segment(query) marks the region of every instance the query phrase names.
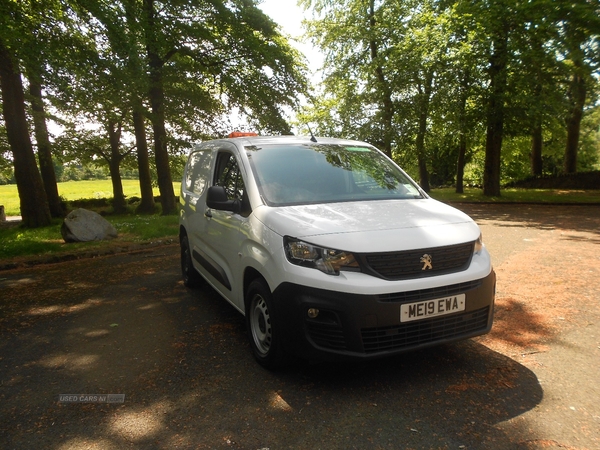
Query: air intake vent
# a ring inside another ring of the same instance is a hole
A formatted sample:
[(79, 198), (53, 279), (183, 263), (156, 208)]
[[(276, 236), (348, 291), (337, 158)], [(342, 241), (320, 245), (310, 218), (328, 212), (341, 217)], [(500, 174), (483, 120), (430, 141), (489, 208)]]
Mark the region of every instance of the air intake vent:
[(448, 316), (412, 322), (390, 327), (366, 328), (361, 330), (364, 349), (367, 354), (372, 353), (403, 349), (445, 339), (456, 338), (476, 332), (485, 330), (488, 324), (489, 306), (479, 310), (464, 314)]

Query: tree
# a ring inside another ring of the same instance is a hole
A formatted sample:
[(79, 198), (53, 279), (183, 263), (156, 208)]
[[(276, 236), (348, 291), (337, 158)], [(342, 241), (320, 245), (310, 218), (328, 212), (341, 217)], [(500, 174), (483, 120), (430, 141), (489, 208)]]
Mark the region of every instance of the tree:
[[(210, 117), (219, 109), (226, 111), (235, 106), (254, 119), (259, 127), (272, 131), (289, 132), (289, 126), (283, 119), (280, 104), (294, 105), (296, 94), (305, 90), (306, 80), (296, 61), (298, 56), (278, 33), (274, 24), (251, 1), (215, 2), (191, 1), (185, 4), (161, 3), (155, 0), (143, 0), (143, 14), (144, 38), (149, 75), (148, 94), (153, 132), (155, 157), (163, 214), (173, 213), (176, 207), (168, 163), (168, 137), (165, 125), (169, 118), (168, 113), (174, 99), (169, 95), (178, 84), (187, 85), (194, 84), (188, 92), (197, 102), (194, 107), (205, 107), (200, 116)], [(180, 101), (187, 102), (180, 97), (175, 98)]]
[(560, 1), (559, 6), (562, 17), (559, 24), (560, 32), (560, 38), (565, 58), (565, 63), (570, 69), (570, 77), (567, 96), (569, 106), (566, 118), (567, 134), (564, 162), (564, 173), (574, 173), (577, 169), (577, 158), (582, 118), (588, 92), (588, 87), (592, 82), (592, 72), (600, 66), (600, 3), (583, 0), (572, 2)]
[(110, 153), (101, 153), (107, 162), (109, 167), (113, 189), (113, 208), (116, 213), (122, 213), (126, 211), (126, 204), (120, 172), (120, 165), (123, 158), (129, 154), (132, 149), (124, 153), (120, 153), (122, 128), (122, 118), (110, 118), (107, 123), (107, 130), (109, 138), (110, 148)]
[[(326, 54), (324, 91), (301, 118), (344, 136), (362, 139), (386, 148), (391, 145), (393, 156), (416, 169), (421, 184), (426, 188), (428, 171), (449, 167), (447, 163), (432, 158), (455, 158), (457, 191), (462, 192), (465, 165), (481, 147), (484, 153), (482, 168), (484, 194), (490, 196), (500, 195), (503, 165), (503, 143), (510, 138), (511, 149), (527, 135), (531, 140), (531, 163), (533, 173), (542, 173), (544, 137), (552, 134), (561, 116), (570, 117), (571, 140), (577, 142), (575, 123), (580, 123), (583, 109), (582, 80), (589, 86), (598, 70), (598, 1), (520, 2), (513, 0), (487, 0), (480, 2), (457, 0), (439, 1), (417, 0), (303, 0), (304, 7), (313, 7), (316, 19), (309, 23), (308, 35)], [(575, 57), (576, 49), (581, 49), (580, 65)], [(570, 89), (562, 81), (568, 72)], [(570, 98), (571, 106), (567, 115), (564, 106)], [(445, 151), (442, 146), (455, 146), (453, 151)], [(391, 142), (386, 133), (391, 128), (393, 136)], [(393, 114), (392, 127), (389, 120), (390, 110)], [(436, 181), (440, 181), (440, 172), (435, 174)], [(585, 71), (585, 78), (575, 76)]]
[(487, 114), (486, 150), (483, 193), (487, 196), (500, 196), (500, 167), (504, 121), (504, 106), (507, 83), (508, 48), (509, 24), (501, 18), (492, 33), (492, 52), (489, 58), (489, 69), (488, 69), (490, 84), (488, 99)]
[(33, 36), (23, 24), (32, 25), (28, 22), (29, 18), (26, 10), (28, 5), (7, 4), (3, 2), (0, 12), (0, 82), (2, 86), (3, 111), (5, 122), (7, 138), (12, 152), (15, 178), (20, 198), (22, 216), (24, 225), (30, 227), (44, 226), (50, 223), (50, 212), (41, 177), (37, 166), (29, 133), (26, 115), (25, 95), (21, 75), (20, 56), (33, 41)]
[[(177, 150), (172, 147), (184, 134), (190, 137), (213, 135), (217, 116), (228, 113), (232, 107), (238, 107), (263, 130), (289, 132), (289, 126), (283, 118), (282, 105), (295, 105), (297, 94), (306, 90), (306, 79), (302, 67), (298, 62), (298, 55), (276, 29), (275, 24), (262, 13), (252, 1), (210, 2), (195, 0), (187, 2), (163, 2), (156, 0), (133, 1), (127, 0), (108, 5), (88, 0), (77, 0), (81, 10), (87, 11), (100, 25), (117, 67), (126, 69), (128, 85), (121, 95), (133, 112), (135, 134), (138, 141), (138, 163), (146, 168), (144, 117), (149, 117), (151, 123), (155, 162), (163, 214), (175, 213), (176, 205), (171, 176), (170, 157)], [(149, 171), (140, 169), (143, 177)], [(144, 180), (144, 189), (149, 186)]]
[(28, 73), (29, 89), (31, 108), (37, 147), (37, 154), (44, 187), (52, 217), (57, 218), (64, 217), (65, 213), (58, 191), (56, 175), (54, 168), (51, 145), (46, 120), (46, 115), (44, 101), (42, 93), (42, 87), (37, 74), (30, 69)]
[[(102, 36), (104, 42), (100, 47), (95, 49), (94, 54), (103, 54), (105, 69), (112, 72), (113, 78), (110, 83), (117, 83), (116, 95), (120, 99), (119, 108), (131, 111), (131, 119), (134, 132), (141, 197), (141, 201), (135, 212), (146, 214), (154, 214), (155, 208), (146, 126), (147, 111), (143, 102), (148, 92), (148, 82), (145, 71), (143, 40), (143, 19), (140, 13), (142, 4), (135, 0), (107, 3), (94, 0), (72, 0), (76, 7), (77, 15), (93, 28), (97, 36)], [(121, 139), (116, 139), (115, 122), (113, 118), (111, 123), (104, 123), (112, 149), (111, 153), (114, 157), (109, 164), (112, 168), (111, 177), (115, 185), (113, 190), (119, 195), (120, 176), (115, 172), (120, 169), (116, 163), (124, 157), (113, 145)], [(120, 209), (124, 207), (124, 200), (117, 200), (115, 196), (115, 201)], [(118, 126), (121, 130), (123, 126), (122, 119), (118, 119)]]
[(456, 166), (456, 193), (464, 193), (464, 170), (467, 158), (468, 144), (468, 132), (469, 122), (467, 110), (467, 103), (470, 95), (471, 81), (471, 70), (467, 66), (459, 75), (458, 97), (457, 109), (458, 147)]
[(169, 164), (169, 157), (167, 147), (167, 135), (165, 125), (164, 91), (163, 80), (163, 66), (170, 57), (169, 53), (165, 54), (163, 59), (159, 45), (160, 28), (157, 24), (155, 0), (144, 0), (145, 26), (145, 39), (149, 72), (149, 96), (151, 108), (151, 118), (153, 130), (155, 159), (163, 214), (174, 214), (177, 208)]
[[(341, 134), (353, 136), (381, 146), (384, 151), (397, 159), (416, 160), (420, 184), (427, 192), (430, 188), (429, 173), (431, 162), (427, 141), (431, 124), (432, 105), (443, 90), (442, 80), (447, 69), (449, 37), (448, 32), (448, 11), (433, 1), (382, 1), (348, 0), (342, 3), (325, 0), (307, 1), (304, 6), (312, 5), (320, 18), (309, 23), (308, 34), (326, 52), (325, 69), (325, 95), (331, 97)], [(322, 120), (323, 114), (315, 110), (315, 120)]]
[(37, 166), (29, 133), (25, 111), (25, 101), (20, 71), (14, 55), (5, 44), (4, 37), (0, 35), (0, 78), (3, 112), (8, 140), (13, 156), (15, 177), (19, 194), (22, 220), (24, 226), (32, 228), (45, 226), (51, 224), (51, 215), (41, 177)]
[[(115, 2), (96, 0), (41, 0), (37, 2), (3, 2), (0, 11), (0, 34), (17, 68), (22, 62), (30, 79), (28, 84), (42, 168), (46, 167), (49, 146), (44, 122), (46, 99), (70, 122), (84, 116), (91, 124), (104, 123), (107, 142), (113, 142), (111, 168), (118, 198), (118, 186), (116, 171), (119, 130), (135, 132), (142, 199), (141, 211), (152, 212), (154, 208), (149, 162), (152, 153), (148, 148), (146, 136), (154, 140), (154, 154), (164, 214), (174, 213), (176, 206), (171, 177), (171, 161), (179, 161), (179, 144), (201, 137), (215, 136), (223, 130), (223, 118), (234, 108), (239, 108), (260, 131), (289, 133), (290, 127), (284, 117), (283, 106), (296, 106), (299, 93), (306, 93), (306, 71), (299, 55), (279, 32), (275, 24), (258, 9), (254, 0), (214, 1), (191, 0), (184, 2), (122, 0)], [(152, 132), (147, 134), (147, 119), (152, 123)], [(121, 114), (124, 119), (115, 121), (110, 118)]]
[(45, 192), (52, 217), (63, 217), (65, 212), (59, 196), (52, 152), (52, 145), (50, 141), (47, 124), (46, 104), (43, 93), (43, 87), (46, 75), (45, 70), (49, 65), (48, 58), (58, 46), (54, 44), (64, 36), (64, 31), (53, 27), (61, 14), (60, 2), (56, 0), (41, 0), (34, 2), (10, 2), (3, 15), (4, 19), (10, 17), (8, 26), (3, 28), (6, 33), (6, 41), (11, 43), (16, 62), (23, 70), (28, 87), (28, 95), (24, 98), (30, 102), (30, 109), (25, 105), (28, 118), (31, 118), (35, 139), (35, 148), (37, 155)]
[(138, 50), (139, 44), (142, 40), (142, 29), (136, 13), (136, 6), (134, 1), (126, 0), (123, 3), (127, 29), (127, 65), (133, 79), (138, 81), (131, 90), (131, 100), (132, 116), (136, 145), (141, 200), (136, 212), (143, 214), (153, 214), (155, 210), (155, 205), (150, 168), (149, 155), (145, 120), (146, 112), (143, 102), (144, 94), (147, 90), (144, 74), (144, 66), (142, 60), (142, 56)]
[(383, 128), (383, 151), (390, 157), (392, 157), (393, 129), (393, 121), (395, 110), (394, 103), (392, 97), (392, 89), (384, 71), (383, 62), (379, 55), (379, 49), (380, 43), (378, 42), (377, 29), (379, 26), (376, 15), (375, 0), (370, 0), (368, 7), (368, 25), (369, 29), (368, 46), (375, 76), (376, 91), (379, 96), (380, 111)]
[(123, 64), (123, 54), (127, 54), (126, 40), (118, 26), (113, 25), (109, 19), (116, 19), (115, 14), (109, 15), (98, 2), (84, 1), (76, 4), (79, 18), (83, 20), (85, 32), (81, 34), (81, 40), (72, 52), (72, 61), (65, 66), (70, 69), (68, 75), (68, 86), (63, 86), (60, 95), (63, 108), (68, 107), (70, 116), (84, 118), (90, 124), (100, 124), (104, 130), (105, 138), (99, 137), (96, 132), (80, 131), (83, 151), (91, 158), (102, 158), (108, 166), (113, 189), (113, 210), (118, 213), (126, 212), (126, 205), (120, 173), (121, 161), (132, 152), (133, 147), (122, 151), (121, 140), (125, 118), (130, 119), (129, 71), (127, 66)]
[(141, 197), (141, 201), (136, 211), (141, 214), (152, 214), (155, 210), (155, 206), (149, 160), (149, 154), (146, 135), (144, 109), (140, 99), (133, 106), (132, 116), (136, 143), (136, 149)]

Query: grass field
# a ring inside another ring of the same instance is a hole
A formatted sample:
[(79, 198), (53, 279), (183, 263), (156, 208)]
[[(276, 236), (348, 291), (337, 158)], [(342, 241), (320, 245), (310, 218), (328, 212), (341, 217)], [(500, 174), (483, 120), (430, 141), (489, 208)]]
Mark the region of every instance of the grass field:
[(465, 189), (464, 194), (456, 194), (453, 188), (444, 188), (442, 189), (434, 189), (429, 193), (433, 198), (445, 202), (481, 202), (504, 203), (520, 203), (565, 204), (589, 203), (600, 204), (600, 190), (577, 190), (555, 189), (529, 189), (509, 188), (501, 190), (501, 197), (485, 197), (481, 189)]
[[(497, 203), (506, 202), (545, 203), (600, 203), (600, 190), (569, 190), (547, 189), (521, 189), (511, 188), (501, 190), (501, 197), (484, 197), (481, 189), (465, 189), (465, 194), (456, 194), (453, 188), (444, 188), (442, 189), (432, 189), (431, 196), (436, 199), (446, 202), (492, 202)], [(85, 180), (58, 183), (59, 194), (67, 201), (98, 198), (112, 198), (112, 186), (110, 180)], [(6, 216), (16, 216), (20, 215), (19, 199), (16, 185), (0, 185), (0, 205), (5, 205)], [(135, 180), (123, 180), (123, 187), (126, 197), (140, 197), (139, 181)], [(176, 182), (173, 187), (178, 195), (180, 183)], [(158, 188), (155, 188), (155, 195), (159, 195)]]
[[(58, 187), (59, 195), (68, 201), (83, 199), (102, 198), (113, 198), (112, 185), (110, 180), (84, 180), (82, 181), (73, 181), (58, 183)], [(5, 205), (5, 211), (7, 216), (16, 216), (20, 215), (20, 203), (16, 185), (0, 185), (0, 205)], [(141, 195), (138, 180), (122, 180), (125, 197), (140, 197)], [(176, 195), (178, 194), (180, 183), (173, 183)], [(154, 188), (155, 195), (159, 195), (158, 188)]]

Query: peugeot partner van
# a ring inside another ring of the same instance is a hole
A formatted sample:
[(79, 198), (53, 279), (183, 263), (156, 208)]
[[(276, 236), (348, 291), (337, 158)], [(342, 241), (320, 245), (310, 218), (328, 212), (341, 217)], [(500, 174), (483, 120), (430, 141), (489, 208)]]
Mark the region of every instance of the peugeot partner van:
[(191, 152), (184, 171), (180, 196), (180, 222), (181, 268), (185, 286), (194, 287), (206, 282), (245, 317), (254, 358), (265, 367), (274, 368), (286, 362), (290, 354), (311, 360), (369, 360), (489, 333), (492, 326), (496, 277), (477, 224), (464, 213), (430, 198), (409, 176), (384, 154), (367, 143), (340, 139), (289, 136), (269, 137), (243, 136), (200, 143)]

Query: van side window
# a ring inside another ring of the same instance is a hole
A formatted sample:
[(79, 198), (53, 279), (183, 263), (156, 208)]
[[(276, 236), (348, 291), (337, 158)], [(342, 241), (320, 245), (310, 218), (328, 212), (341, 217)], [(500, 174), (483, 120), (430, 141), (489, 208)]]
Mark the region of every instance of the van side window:
[(184, 182), (186, 190), (200, 196), (206, 188), (210, 174), (211, 154), (210, 150), (192, 152), (190, 156)]
[(230, 153), (223, 152), (218, 154), (217, 165), (217, 169), (215, 175), (215, 185), (224, 186), (230, 201), (236, 199), (241, 201), (245, 193), (244, 183), (235, 157)]
[(241, 171), (233, 154), (226, 152), (222, 152), (218, 154), (215, 175), (215, 185), (222, 186), (225, 188), (229, 200), (239, 200), (241, 207), (240, 214), (246, 218), (251, 212), (250, 202), (246, 191)]

